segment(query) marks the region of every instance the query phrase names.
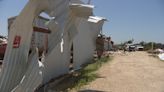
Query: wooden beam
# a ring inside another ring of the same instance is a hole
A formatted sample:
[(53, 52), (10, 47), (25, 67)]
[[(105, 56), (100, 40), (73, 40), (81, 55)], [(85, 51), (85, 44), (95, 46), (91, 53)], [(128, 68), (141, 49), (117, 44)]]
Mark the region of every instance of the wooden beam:
[(51, 31), (49, 30), (44, 28), (36, 27), (34, 25), (33, 30), (34, 32), (38, 32), (45, 33), (49, 33), (50, 35)]
[(91, 0), (88, 0), (88, 4), (91, 4)]

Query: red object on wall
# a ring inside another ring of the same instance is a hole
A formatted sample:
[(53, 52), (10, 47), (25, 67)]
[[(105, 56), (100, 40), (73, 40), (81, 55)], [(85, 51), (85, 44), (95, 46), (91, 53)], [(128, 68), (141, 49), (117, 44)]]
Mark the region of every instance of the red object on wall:
[(15, 36), (13, 44), (13, 48), (19, 48), (20, 44), (21, 38), (20, 36)]

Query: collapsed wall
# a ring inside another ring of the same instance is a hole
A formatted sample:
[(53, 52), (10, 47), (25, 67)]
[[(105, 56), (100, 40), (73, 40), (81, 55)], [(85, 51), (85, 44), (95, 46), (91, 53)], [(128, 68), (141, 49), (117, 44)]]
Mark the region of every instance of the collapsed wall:
[[(9, 39), (5, 55), (3, 63), (2, 70), (0, 78), (0, 91), (3, 92), (9, 92), (20, 83), (24, 75), (28, 68), (29, 64), (28, 62), (29, 56), (30, 45), (33, 31), (33, 22), (36, 16), (37, 17), (43, 11), (47, 12), (47, 13), (52, 15), (50, 16), (59, 16), (57, 15), (60, 14), (60, 8), (55, 8), (52, 6), (58, 6), (55, 4), (59, 4), (62, 2), (64, 6), (63, 10), (67, 10), (69, 3), (67, 0), (59, 0), (61, 1), (55, 0), (29, 0), (29, 1), (18, 17), (16, 19), (11, 27), (11, 32), (9, 35)], [(51, 13), (54, 12), (59, 12), (58, 14), (56, 14)], [(64, 23), (65, 23), (64, 20), (59, 22)], [(64, 17), (61, 19), (65, 19)], [(23, 23), (22, 21), (23, 19)]]
[[(71, 48), (73, 44), (73, 54), (74, 52), (73, 61), (73, 65), (74, 69), (79, 69), (82, 64), (86, 63), (93, 58), (93, 54), (95, 49), (95, 42), (96, 38), (100, 31), (105, 20), (104, 18), (97, 17), (93, 17), (93, 5), (87, 5), (83, 4), (80, 0), (79, 1), (73, 0), (70, 2), (67, 0), (30, 0), (23, 10), (11, 26), (9, 37), (9, 41), (6, 52), (2, 72), (0, 79), (0, 91), (5, 92), (10, 92), (12, 89), (12, 92), (31, 92), (35, 90), (41, 83), (46, 83), (51, 79), (69, 72), (69, 68), (71, 56)], [(36, 19), (43, 10), (46, 13), (51, 17), (55, 18), (48, 21), (47, 28), (52, 32), (48, 36), (48, 40), (47, 47), (43, 53), (40, 61), (37, 48), (39, 47), (37, 46), (32, 47), (32, 51), (33, 52), (29, 53), (30, 49), (33, 31), (33, 26), (34, 19)], [(27, 19), (23, 18), (28, 15)], [(33, 80), (30, 79), (33, 78)]]
[(69, 72), (70, 59), (71, 55), (70, 56), (71, 51), (71, 47), (73, 43), (73, 39), (78, 35), (80, 30), (78, 30), (78, 26), (81, 22), (81, 19), (86, 19), (86, 21), (89, 17), (89, 16), (93, 15), (93, 6), (91, 5), (85, 5), (76, 3), (76, 4), (72, 2), (69, 7), (70, 7), (70, 15), (68, 19), (64, 30), (62, 39), (62, 43), (58, 44), (53, 50), (51, 54), (49, 54), (46, 58), (46, 62), (44, 62), (45, 68), (44, 83), (48, 82), (51, 79), (63, 74), (65, 74)]

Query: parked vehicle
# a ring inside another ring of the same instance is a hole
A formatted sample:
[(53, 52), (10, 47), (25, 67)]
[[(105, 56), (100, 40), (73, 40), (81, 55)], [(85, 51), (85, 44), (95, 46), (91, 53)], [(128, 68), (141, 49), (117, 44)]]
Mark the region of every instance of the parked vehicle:
[(129, 51), (136, 51), (136, 46), (134, 45), (130, 45), (129, 47)]
[(144, 49), (144, 47), (140, 45), (136, 45), (136, 50), (139, 51), (143, 51)]
[(136, 46), (132, 44), (126, 44), (125, 46), (125, 50), (128, 51), (136, 51)]

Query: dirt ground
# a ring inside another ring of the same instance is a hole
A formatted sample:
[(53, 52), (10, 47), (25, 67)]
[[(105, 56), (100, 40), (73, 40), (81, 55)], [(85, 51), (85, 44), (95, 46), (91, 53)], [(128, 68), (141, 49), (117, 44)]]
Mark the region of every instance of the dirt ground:
[(105, 65), (97, 72), (101, 77), (90, 83), (90, 84), (86, 86), (80, 91), (78, 92), (115, 92), (164, 92), (164, 62), (161, 61), (156, 58), (150, 56), (145, 52), (131, 52), (133, 53), (128, 53), (125, 55), (119, 54), (115, 55), (115, 57), (112, 62), (110, 62)]

